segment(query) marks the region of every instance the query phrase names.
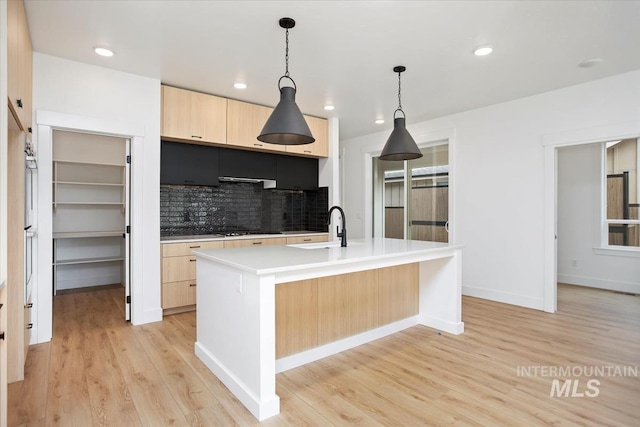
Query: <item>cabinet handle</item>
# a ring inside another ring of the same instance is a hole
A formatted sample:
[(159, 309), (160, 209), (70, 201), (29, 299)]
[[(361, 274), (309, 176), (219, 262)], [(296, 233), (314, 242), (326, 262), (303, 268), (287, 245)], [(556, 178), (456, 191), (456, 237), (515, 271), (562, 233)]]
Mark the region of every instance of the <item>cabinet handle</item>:
[(192, 262), (196, 262), (196, 259), (191, 259), (188, 261)]
[(26, 306), (26, 308), (31, 308), (33, 307), (33, 303), (28, 303)]
[(304, 242), (309, 242), (313, 239), (308, 238), (310, 239), (303, 239)]
[(197, 246), (190, 246), (191, 249), (198, 248), (202, 247), (199, 245), (195, 245)]
[(264, 242), (252, 242), (253, 245), (260, 245)]
[(309, 150), (304, 150), (304, 153), (308, 153), (310, 154), (313, 152)]
[(193, 283), (195, 284), (189, 284), (190, 287), (194, 287), (198, 284)]
[(5, 338), (5, 334), (6, 333), (2, 332), (0, 334), (0, 340), (4, 340)]
[(256, 143), (252, 144), (255, 146), (261, 147), (264, 145), (262, 144)]
[(190, 136), (193, 138), (203, 139), (202, 138), (202, 136), (194, 135)]
[(33, 323), (29, 323), (26, 328), (27, 329), (32, 329), (33, 327)]
[(16, 103), (19, 108), (23, 108), (23, 103), (21, 99), (18, 99), (17, 98)]

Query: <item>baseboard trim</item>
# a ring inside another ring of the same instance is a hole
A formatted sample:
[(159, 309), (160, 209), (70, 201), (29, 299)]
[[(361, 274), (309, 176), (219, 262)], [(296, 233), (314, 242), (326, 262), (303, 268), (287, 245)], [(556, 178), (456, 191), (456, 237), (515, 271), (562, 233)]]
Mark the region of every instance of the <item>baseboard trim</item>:
[(491, 289), (481, 288), (470, 286), (462, 286), (462, 295), (480, 298), (513, 305), (540, 310), (544, 310), (544, 303), (543, 298), (537, 298), (501, 291)]
[(636, 294), (640, 294), (640, 284), (635, 283), (615, 281), (590, 277), (562, 274), (557, 274), (557, 281), (563, 283), (574, 285), (608, 290)]

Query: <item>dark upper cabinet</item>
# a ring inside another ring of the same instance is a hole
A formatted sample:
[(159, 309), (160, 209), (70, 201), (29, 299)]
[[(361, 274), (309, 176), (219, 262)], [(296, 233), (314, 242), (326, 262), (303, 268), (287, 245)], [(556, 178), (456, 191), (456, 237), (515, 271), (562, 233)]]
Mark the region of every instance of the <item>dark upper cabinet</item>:
[(311, 190), (318, 190), (318, 174), (319, 172), (318, 159), (278, 155), (277, 158), (277, 175), (276, 180), (278, 189)]
[(179, 143), (175, 142), (161, 141), (161, 175), (160, 180), (161, 184), (188, 185), (213, 186), (219, 185), (219, 173), (218, 169), (219, 163), (219, 149), (216, 147)]
[(224, 177), (254, 178), (275, 180), (277, 176), (277, 155), (268, 153), (232, 149), (220, 148), (219, 157), (219, 176)]

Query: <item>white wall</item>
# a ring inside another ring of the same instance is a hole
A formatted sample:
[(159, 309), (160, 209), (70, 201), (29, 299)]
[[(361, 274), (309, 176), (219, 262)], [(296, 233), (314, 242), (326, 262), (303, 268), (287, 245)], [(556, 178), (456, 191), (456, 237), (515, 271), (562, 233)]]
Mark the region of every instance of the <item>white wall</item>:
[[(102, 123), (128, 124), (133, 128), (141, 129), (143, 143), (132, 142), (132, 269), (132, 298), (139, 298), (132, 303), (142, 308), (133, 314), (132, 323), (137, 324), (162, 320), (160, 292), (159, 178), (160, 156), (160, 84), (159, 80), (111, 70), (34, 52), (33, 71), (33, 107), (36, 112), (45, 111), (96, 119)], [(37, 342), (50, 340), (50, 314), (43, 307), (34, 305), (37, 309), (38, 317), (35, 323)], [(39, 207), (38, 220), (43, 229), (47, 227), (47, 221), (51, 221), (50, 209)], [(51, 289), (51, 281), (38, 279), (38, 296), (42, 297), (46, 291)], [(39, 163), (51, 163), (51, 159), (40, 156)], [(47, 153), (46, 147), (38, 147), (41, 154)]]
[[(463, 293), (543, 310), (544, 284), (544, 152), (542, 141), (544, 135), (628, 121), (640, 121), (640, 70), (513, 101), (411, 125), (407, 127), (419, 144), (423, 135), (445, 131), (455, 135), (456, 150), (454, 154), (456, 191), (453, 202), (456, 217), (450, 227), (455, 227), (454, 243), (463, 244)], [(365, 172), (365, 153), (381, 150), (390, 132), (390, 128), (385, 131), (340, 142), (345, 157), (341, 160), (349, 165), (342, 177), (345, 188), (343, 198), (352, 238), (370, 235), (370, 230), (365, 230), (363, 219), (372, 209), (364, 204)], [(412, 112), (407, 112), (410, 121)]]
[(622, 251), (617, 252), (603, 253), (593, 249), (601, 247), (602, 153), (602, 144), (595, 144), (558, 148), (558, 257), (557, 261), (558, 281), (566, 283), (603, 288), (627, 292), (640, 293), (640, 259), (629, 254)]

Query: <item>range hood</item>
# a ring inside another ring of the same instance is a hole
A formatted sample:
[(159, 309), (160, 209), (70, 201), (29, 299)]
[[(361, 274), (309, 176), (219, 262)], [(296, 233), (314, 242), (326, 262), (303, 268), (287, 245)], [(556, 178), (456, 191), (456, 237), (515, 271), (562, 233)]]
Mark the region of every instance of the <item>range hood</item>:
[(276, 188), (276, 180), (271, 179), (253, 178), (233, 177), (225, 176), (223, 177), (219, 177), (219, 182), (230, 182), (253, 183), (263, 183), (263, 188), (265, 189)]

